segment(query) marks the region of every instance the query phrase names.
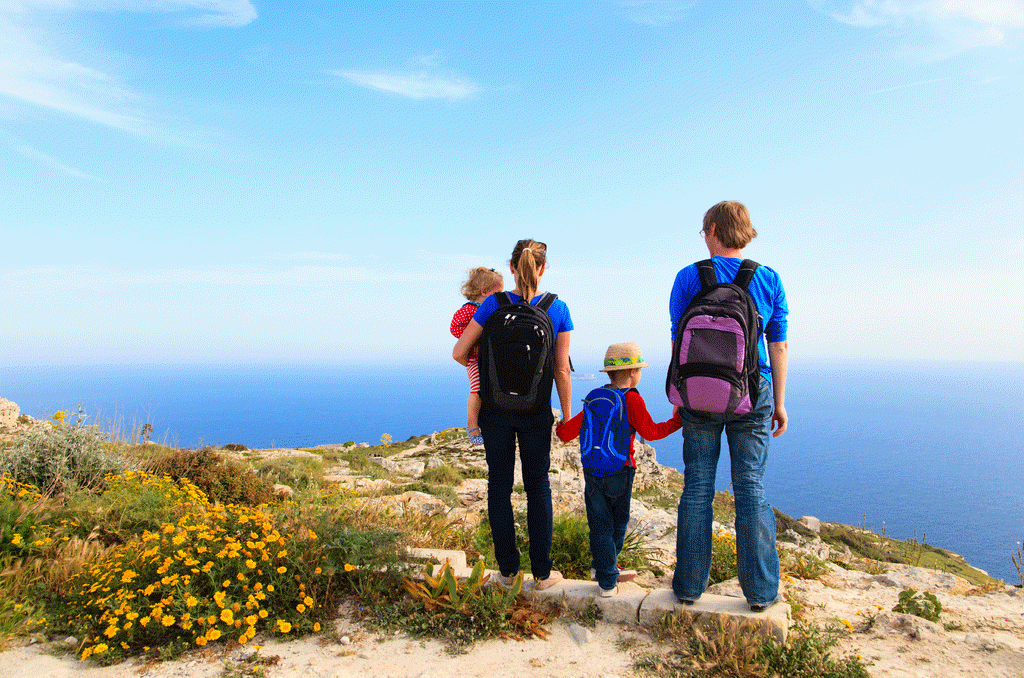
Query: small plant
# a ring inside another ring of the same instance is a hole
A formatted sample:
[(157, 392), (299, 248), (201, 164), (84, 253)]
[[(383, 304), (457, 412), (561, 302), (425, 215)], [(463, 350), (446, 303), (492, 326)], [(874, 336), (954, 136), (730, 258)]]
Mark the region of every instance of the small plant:
[[(443, 609), (453, 612), (464, 612), (468, 610), (470, 602), (481, 595), (483, 587), (488, 584), (489, 576), (484, 574), (484, 563), (478, 559), (469, 578), (462, 583), (457, 580), (449, 562), (445, 562), (437, 576), (433, 576), (434, 564), (426, 564), (423, 583), (408, 578), (404, 579), (404, 588), (413, 599), (419, 601), (427, 612)], [(522, 573), (518, 573), (512, 586), (506, 593), (505, 607), (509, 604), (513, 598), (519, 594), (522, 588)]]
[(713, 536), (712, 547), (712, 557), (709, 584), (713, 584), (728, 580), (737, 576), (736, 538), (726, 533), (722, 533)]
[(942, 605), (933, 593), (927, 592), (920, 593), (909, 587), (900, 593), (898, 603), (894, 606), (893, 611), (900, 613), (914, 615), (933, 622), (938, 622), (942, 609)]
[(906, 540), (911, 547), (910, 552), (908, 555), (913, 565), (918, 566), (920, 563), (927, 546), (925, 539), (926, 539), (926, 534), (922, 532), (920, 540), (918, 540), (916, 527), (913, 532), (913, 536)]
[(387, 433), (383, 433), (380, 439), (381, 445), (385, 447), (390, 447), (392, 444), (392, 436)]
[(811, 554), (795, 553), (788, 550), (780, 551), (781, 568), (783, 572), (799, 579), (815, 579), (828, 573), (828, 568), (823, 560)]
[(1024, 589), (1024, 546), (1022, 546), (1022, 542), (1018, 541), (1016, 551), (1011, 555), (1011, 559), (1019, 576), (1020, 582), (1020, 586)]

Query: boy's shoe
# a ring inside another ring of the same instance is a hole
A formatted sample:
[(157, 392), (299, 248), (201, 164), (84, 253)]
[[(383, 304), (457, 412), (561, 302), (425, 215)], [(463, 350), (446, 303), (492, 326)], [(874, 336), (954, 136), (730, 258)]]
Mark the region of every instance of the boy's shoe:
[[(617, 566), (619, 571), (617, 579), (617, 582), (622, 583), (630, 581), (635, 578), (638, 574), (636, 570), (627, 569)], [(592, 568), (590, 570), (590, 580), (596, 580), (596, 570)]]
[(680, 597), (677, 595), (676, 597), (678, 602), (684, 605), (691, 606), (696, 603), (697, 599), (689, 599)]
[(763, 612), (769, 608), (782, 601), (783, 599), (781, 595), (777, 595), (776, 598), (771, 601), (764, 603), (754, 604), (750, 604), (750, 608), (752, 612), (758, 613)]
[(600, 589), (600, 596), (606, 598), (615, 596), (618, 592), (618, 586), (611, 589)]
[(482, 446), (484, 443), (481, 433), (480, 427), (475, 427), (467, 431), (467, 432), (470, 443), (474, 446)]
[(535, 580), (534, 590), (544, 590), (549, 588), (562, 581), (563, 577), (561, 573), (555, 570), (551, 570), (547, 578)]

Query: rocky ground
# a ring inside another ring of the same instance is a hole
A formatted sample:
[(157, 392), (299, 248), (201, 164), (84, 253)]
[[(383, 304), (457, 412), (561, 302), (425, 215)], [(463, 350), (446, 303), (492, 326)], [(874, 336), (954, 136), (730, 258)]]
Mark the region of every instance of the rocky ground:
[[(801, 528), (784, 547), (795, 554), (812, 554), (827, 561), (827, 571), (813, 579), (784, 576), (785, 596), (802, 622), (842, 629), (842, 651), (859, 653), (875, 678), (922, 676), (1024, 676), (1024, 594), (1020, 588), (997, 583), (978, 586), (955, 574), (919, 567), (858, 561), (848, 552), (827, 544), (811, 530)], [(260, 654), (282, 658), (266, 672), (274, 677), (415, 676), (582, 676), (631, 675), (633, 656), (658, 650), (634, 627), (600, 623), (589, 637), (582, 637), (566, 622), (556, 622), (549, 640), (494, 641), (477, 645), (466, 655), (451, 658), (438, 643), (376, 638), (341, 618), (336, 634), (286, 643), (268, 643)], [(485, 468), (482, 449), (473, 449), (466, 439), (434, 434), (374, 460), (389, 472), (389, 480), (353, 471), (350, 464), (335, 459), (325, 470), (326, 480), (366, 493), (367, 501), (388, 502), (400, 511), (441, 511), (470, 522), (479, 520), (480, 510), (486, 506), (486, 481), (481, 478), (468, 479), (455, 488), (457, 508), (420, 491), (384, 496), (377, 491), (390, 484), (415, 479), (430, 468), (446, 465), (461, 468)], [(17, 648), (0, 653), (0, 676), (216, 676), (239, 658), (208, 653), (152, 666), (130, 662), (108, 669), (77, 661), (57, 643)], [(670, 499), (678, 496), (679, 473), (658, 465), (653, 447), (640, 445), (632, 515), (634, 527), (645, 531), (649, 543), (670, 573), (674, 557), (675, 514)], [(552, 487), (556, 512), (582, 512), (582, 481), (576, 444), (563, 445), (555, 439), (552, 454)], [(905, 588), (934, 593), (943, 606), (940, 624), (891, 611)], [(352, 451), (352, 445), (302, 450), (231, 451), (226, 453), (249, 459), (307, 455), (324, 460), (330, 451)], [(635, 581), (650, 589), (670, 587), (670, 577), (645, 574)], [(715, 585), (711, 593), (741, 596), (736, 580)], [(732, 526), (726, 517), (717, 527), (728, 533)], [(525, 511), (525, 496), (516, 493), (514, 500)], [(848, 569), (839, 563), (857, 564), (862, 569)], [(817, 528), (813, 518), (804, 523)]]

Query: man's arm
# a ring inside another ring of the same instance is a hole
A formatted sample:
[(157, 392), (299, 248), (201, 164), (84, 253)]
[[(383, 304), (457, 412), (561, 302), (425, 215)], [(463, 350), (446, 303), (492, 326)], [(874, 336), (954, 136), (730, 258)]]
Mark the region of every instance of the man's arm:
[(788, 341), (767, 343), (768, 349), (772, 379), (774, 403), (774, 411), (772, 419), (773, 437), (777, 437), (785, 433), (788, 423), (788, 417), (785, 407), (785, 394), (788, 365)]

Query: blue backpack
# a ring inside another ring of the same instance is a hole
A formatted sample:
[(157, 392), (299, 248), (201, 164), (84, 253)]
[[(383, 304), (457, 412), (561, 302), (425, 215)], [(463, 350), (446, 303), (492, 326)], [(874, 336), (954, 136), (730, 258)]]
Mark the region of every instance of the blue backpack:
[(609, 386), (593, 389), (584, 400), (583, 417), (580, 432), (581, 461), (585, 472), (597, 477), (605, 477), (621, 473), (627, 463), (632, 432), (626, 411), (625, 394), (636, 389), (621, 390)]

